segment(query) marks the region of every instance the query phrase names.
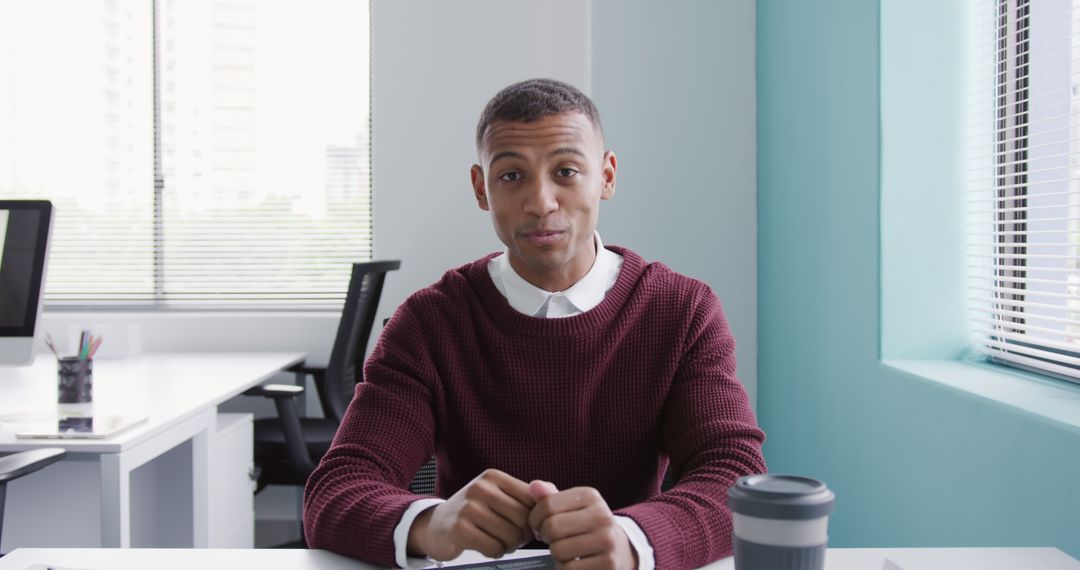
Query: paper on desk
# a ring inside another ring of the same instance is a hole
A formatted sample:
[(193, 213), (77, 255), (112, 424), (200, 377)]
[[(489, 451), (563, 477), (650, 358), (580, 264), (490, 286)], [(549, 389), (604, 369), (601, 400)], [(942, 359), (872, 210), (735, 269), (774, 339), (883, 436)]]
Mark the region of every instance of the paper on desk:
[(25, 570), (89, 570), (91, 569), (69, 567), (65, 566), (58, 566), (43, 564), (33, 564), (35, 565), (28, 566)]
[(442, 567), (446, 569), (452, 568), (455, 570), (553, 570), (555, 566), (553, 559), (549, 554), (541, 554), (543, 555), (517, 558), (507, 558), (491, 560), (487, 560), (477, 563), (460, 564), (448, 563)]

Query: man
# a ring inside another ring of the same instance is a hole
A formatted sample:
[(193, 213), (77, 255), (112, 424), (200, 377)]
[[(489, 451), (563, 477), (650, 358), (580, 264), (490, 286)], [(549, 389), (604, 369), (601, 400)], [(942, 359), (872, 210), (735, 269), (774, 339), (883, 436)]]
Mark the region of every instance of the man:
[[(763, 439), (735, 373), (735, 344), (717, 299), (708, 287), (621, 247), (604, 247), (596, 231), (599, 203), (615, 194), (616, 156), (605, 148), (599, 116), (591, 100), (570, 85), (550, 80), (531, 80), (508, 86), (487, 104), (476, 131), (480, 164), (471, 167), (472, 188), (479, 207), (490, 212), (496, 232), (507, 249), (448, 272), (439, 282), (414, 294), (395, 312), (379, 340), (333, 444), (309, 480), (304, 494), (307, 543), (385, 566), (454, 558), (468, 548), (496, 558), (536, 539), (547, 544), (559, 568), (695, 568), (731, 553), (731, 520), (725, 493), (738, 476), (766, 471), (760, 448)], [(438, 464), (436, 494), (447, 499), (412, 496), (406, 489), (416, 470), (434, 454)], [(669, 462), (677, 484), (662, 494), (659, 488)]]

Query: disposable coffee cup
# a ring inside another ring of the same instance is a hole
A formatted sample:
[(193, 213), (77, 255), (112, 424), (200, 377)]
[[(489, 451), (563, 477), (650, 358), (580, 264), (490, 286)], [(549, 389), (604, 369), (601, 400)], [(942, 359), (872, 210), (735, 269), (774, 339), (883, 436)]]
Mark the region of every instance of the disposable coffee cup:
[(833, 511), (835, 495), (823, 482), (811, 478), (791, 475), (761, 474), (740, 477), (728, 491), (728, 504), (733, 514), (733, 544), (736, 570), (823, 570), (828, 537), (827, 531), (829, 514)]
[(63, 404), (90, 403), (93, 398), (93, 379), (92, 375), (93, 361), (89, 359), (81, 359), (77, 357), (66, 357), (58, 359), (58, 403)]

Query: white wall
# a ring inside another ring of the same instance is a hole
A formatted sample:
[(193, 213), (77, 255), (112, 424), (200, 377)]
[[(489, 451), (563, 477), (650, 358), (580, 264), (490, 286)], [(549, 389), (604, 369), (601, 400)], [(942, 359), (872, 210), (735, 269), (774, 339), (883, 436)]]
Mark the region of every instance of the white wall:
[(476, 162), (475, 127), (483, 106), (502, 86), (531, 77), (552, 77), (589, 90), (589, 1), (563, 0), (540, 2), (493, 0), (446, 2), (427, 0), (377, 0), (373, 2), (373, 117), (375, 257), (402, 259), (402, 269), (386, 278), (382, 306), (397, 307), (409, 294), (438, 280), (445, 271), (503, 248), (495, 236), (488, 214), (477, 207), (469, 180), (469, 167)]

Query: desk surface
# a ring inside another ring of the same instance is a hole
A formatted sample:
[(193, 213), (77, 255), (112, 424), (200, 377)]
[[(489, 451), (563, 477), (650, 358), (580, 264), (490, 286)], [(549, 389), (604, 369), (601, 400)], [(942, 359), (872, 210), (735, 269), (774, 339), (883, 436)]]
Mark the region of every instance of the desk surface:
[[(90, 569), (137, 570), (148, 568), (175, 570), (195, 568), (257, 568), (264, 570), (371, 570), (375, 567), (320, 550), (280, 550), (148, 549), (17, 549), (0, 560), (0, 570), (24, 570), (35, 564), (42, 564)], [(827, 555), (826, 570), (953, 570), (963, 568), (977, 568), (981, 570), (1006, 570), (1027, 569), (1052, 570), (1080, 570), (1080, 562), (1068, 556), (1056, 548), (898, 548), (894, 549), (830, 549)], [(733, 560), (729, 558), (707, 566), (708, 570), (734, 569)], [(475, 553), (468, 553), (455, 562), (460, 564), (482, 561), (482, 557)], [(535, 555), (544, 551), (522, 551), (516, 553), (512, 557)]]
[(154, 434), (186, 420), (199, 411), (213, 407), (247, 389), (263, 382), (288, 367), (303, 360), (303, 353), (184, 353), (150, 354), (130, 359), (95, 359), (94, 364), (94, 392), (93, 413), (149, 415), (147, 422), (105, 440), (15, 439), (20, 416), (57, 412), (57, 367), (54, 359), (40, 356), (31, 367), (0, 366), (0, 452), (9, 452), (48, 446), (64, 447), (71, 453), (118, 453), (139, 444)]

